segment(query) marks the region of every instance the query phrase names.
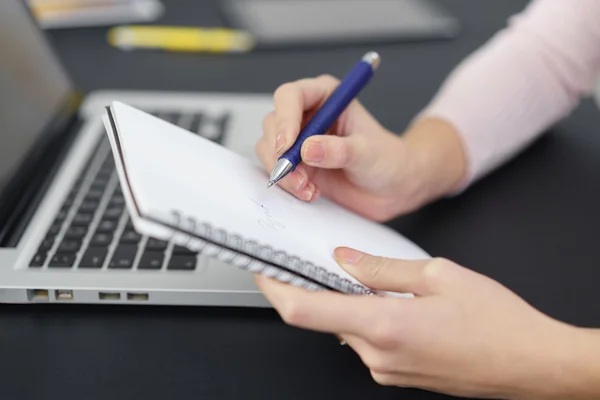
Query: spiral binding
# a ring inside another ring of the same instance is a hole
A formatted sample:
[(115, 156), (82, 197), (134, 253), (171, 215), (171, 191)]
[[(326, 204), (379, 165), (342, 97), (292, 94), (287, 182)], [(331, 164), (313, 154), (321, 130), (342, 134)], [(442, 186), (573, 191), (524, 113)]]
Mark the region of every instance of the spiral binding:
[(229, 233), (222, 229), (215, 228), (210, 224), (198, 221), (190, 217), (183, 217), (179, 211), (171, 211), (173, 232), (171, 240), (175, 243), (193, 250), (201, 251), (207, 255), (254, 273), (259, 273), (284, 282), (311, 290), (322, 290), (326, 288), (349, 294), (359, 294), (374, 295), (373, 291), (320, 267), (267, 245), (261, 245), (253, 240), (246, 240), (237, 234)]

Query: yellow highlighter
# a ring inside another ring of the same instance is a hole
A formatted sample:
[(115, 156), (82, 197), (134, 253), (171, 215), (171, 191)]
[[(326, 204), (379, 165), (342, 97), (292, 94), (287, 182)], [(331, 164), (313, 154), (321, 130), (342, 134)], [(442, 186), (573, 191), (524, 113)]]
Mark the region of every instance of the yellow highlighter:
[(113, 46), (125, 49), (134, 49), (138, 48), (155, 49), (178, 52), (238, 53), (247, 52), (253, 49), (255, 45), (255, 41), (252, 35), (245, 31), (222, 28), (172, 27), (168, 26), (121, 26), (110, 29), (108, 35), (108, 41)]

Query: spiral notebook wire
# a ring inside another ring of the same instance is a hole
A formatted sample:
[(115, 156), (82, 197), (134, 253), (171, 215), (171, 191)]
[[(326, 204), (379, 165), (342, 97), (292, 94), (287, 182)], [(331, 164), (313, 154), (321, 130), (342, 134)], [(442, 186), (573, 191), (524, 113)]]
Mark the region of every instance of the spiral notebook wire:
[(184, 217), (178, 210), (171, 211), (172, 218), (169, 222), (150, 217), (144, 217), (153, 222), (168, 228), (172, 231), (171, 240), (181, 246), (197, 251), (201, 251), (205, 254), (253, 273), (257, 273), (310, 290), (322, 290), (326, 289), (349, 294), (372, 295), (376, 293), (363, 286), (354, 283), (332, 272), (328, 272), (325, 268), (317, 266), (298, 257), (276, 249), (268, 245), (260, 244), (254, 240), (244, 239), (239, 235), (227, 232), (204, 222), (199, 222), (190, 216)]

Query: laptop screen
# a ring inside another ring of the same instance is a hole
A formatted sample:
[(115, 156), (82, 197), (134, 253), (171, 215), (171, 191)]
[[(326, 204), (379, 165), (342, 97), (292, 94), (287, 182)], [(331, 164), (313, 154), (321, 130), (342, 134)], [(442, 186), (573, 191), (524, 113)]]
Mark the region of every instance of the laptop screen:
[(3, 193), (11, 179), (25, 160), (29, 151), (39, 138), (46, 126), (64, 103), (72, 89), (67, 76), (54, 56), (43, 35), (38, 28), (23, 0), (0, 0), (0, 194)]

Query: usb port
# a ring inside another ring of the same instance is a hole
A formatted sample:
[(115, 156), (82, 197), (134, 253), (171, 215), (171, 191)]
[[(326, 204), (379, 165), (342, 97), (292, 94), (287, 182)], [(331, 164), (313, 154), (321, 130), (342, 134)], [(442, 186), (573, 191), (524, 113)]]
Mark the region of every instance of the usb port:
[(148, 293), (127, 293), (127, 298), (128, 300), (139, 301), (146, 301), (150, 298), (149, 297)]
[(49, 291), (44, 289), (30, 289), (32, 290), (28, 290), (28, 293), (30, 300), (41, 301), (48, 301), (49, 299)]
[(102, 300), (120, 300), (121, 296), (120, 293), (99, 292), (99, 299)]
[(55, 296), (56, 300), (73, 300), (73, 294), (72, 290), (56, 290), (55, 292)]

